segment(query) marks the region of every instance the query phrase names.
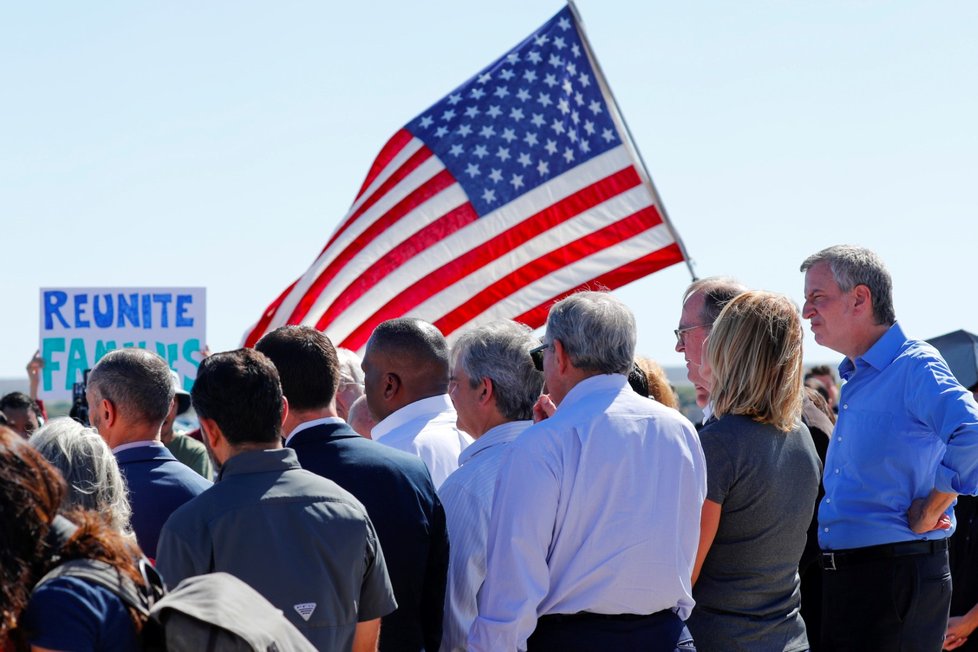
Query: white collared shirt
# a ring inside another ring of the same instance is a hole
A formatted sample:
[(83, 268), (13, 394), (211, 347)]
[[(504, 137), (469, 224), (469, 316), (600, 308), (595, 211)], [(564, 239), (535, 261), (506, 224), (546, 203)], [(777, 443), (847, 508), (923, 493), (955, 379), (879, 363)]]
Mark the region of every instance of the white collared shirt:
[(347, 423), (338, 417), (326, 417), (304, 422), (303, 422), (296, 426), (289, 434), (285, 440), (285, 446), (288, 446), (293, 437), (298, 433), (304, 430), (320, 425), (343, 424)]
[(458, 456), (473, 440), (456, 427), (457, 415), (448, 395), (444, 394), (413, 402), (389, 415), (372, 429), (371, 437), (374, 441), (417, 455), (426, 463), (436, 490), (449, 475), (458, 468)]
[(526, 641), (541, 615), (586, 612), (605, 614), (649, 614), (672, 609), (685, 621), (692, 607), (691, 575), (698, 545), (701, 508), (706, 494), (706, 466), (703, 451), (693, 425), (676, 411), (632, 392), (624, 375), (591, 376), (571, 388), (553, 416), (534, 425), (509, 446), (498, 476), (489, 530), (487, 574), (478, 596), (478, 615), (469, 633), (469, 649), (479, 651), (526, 649)]
[(476, 596), (486, 574), (486, 552), (489, 523), (496, 480), (507, 446), (531, 425), (533, 421), (515, 421), (502, 424), (490, 429), (462, 452), (459, 459), (460, 468), (449, 476), (438, 492), (445, 510), (450, 542), (450, 559), (446, 592), (442, 643), (441, 652), (465, 651), (469, 628), (477, 615)]

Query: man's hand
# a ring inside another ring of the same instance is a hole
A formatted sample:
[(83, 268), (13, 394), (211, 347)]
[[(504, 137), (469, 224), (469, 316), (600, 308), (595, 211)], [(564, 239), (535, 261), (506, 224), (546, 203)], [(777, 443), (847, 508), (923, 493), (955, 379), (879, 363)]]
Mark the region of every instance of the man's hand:
[(935, 489), (926, 497), (913, 500), (907, 513), (910, 528), (914, 533), (923, 534), (928, 532), (946, 530), (951, 527), (951, 519), (945, 512), (955, 499), (958, 494), (940, 492)]
[(33, 356), (26, 367), (29, 383), (30, 390), (29, 395), (33, 400), (37, 400), (37, 391), (39, 384), (41, 372), (44, 366), (45, 362), (38, 349)]
[(533, 420), (535, 424), (553, 415), (556, 411), (557, 407), (547, 394), (542, 394), (533, 406)]

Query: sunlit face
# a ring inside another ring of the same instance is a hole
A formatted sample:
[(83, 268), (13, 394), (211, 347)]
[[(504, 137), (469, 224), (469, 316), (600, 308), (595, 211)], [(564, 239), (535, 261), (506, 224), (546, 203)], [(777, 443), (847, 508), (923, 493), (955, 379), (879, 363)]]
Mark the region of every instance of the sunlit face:
[(31, 408), (5, 408), (3, 412), (8, 422), (8, 427), (16, 432), (26, 439), (30, 437), (39, 427), (39, 422), (37, 416)]
[(684, 303), (678, 327), (680, 335), (676, 345), (676, 351), (684, 354), (687, 370), (687, 376), (691, 383), (698, 388), (704, 388), (708, 387), (702, 375), (701, 367), (704, 363), (705, 351), (705, 341), (709, 334), (712, 324), (704, 324), (702, 320), (702, 314), (704, 306), (704, 296), (700, 293), (694, 293)]
[(807, 270), (805, 278), (805, 302), (803, 307), (802, 316), (809, 320), (811, 329), (817, 343), (846, 355), (852, 326), (852, 304), (849, 299), (852, 291), (846, 293), (841, 290), (832, 273), (828, 262), (819, 262)]
[(481, 421), (479, 407), (479, 396), (482, 389), (481, 385), (473, 388), (470, 383), (470, 377), (456, 359), (451, 373), (449, 387), (449, 395), (455, 407), (457, 414), (457, 427), (473, 436), (479, 436), (484, 433), (479, 431), (478, 425)]

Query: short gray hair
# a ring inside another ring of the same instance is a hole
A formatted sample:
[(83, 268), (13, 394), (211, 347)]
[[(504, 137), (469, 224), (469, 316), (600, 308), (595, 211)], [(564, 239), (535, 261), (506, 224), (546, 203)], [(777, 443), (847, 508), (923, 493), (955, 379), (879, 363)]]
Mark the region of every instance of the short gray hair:
[(579, 369), (602, 374), (628, 374), (632, 368), (637, 336), (634, 314), (624, 304), (607, 292), (584, 291), (572, 295), (555, 304), (551, 309), (547, 319), (546, 338), (548, 344), (559, 339), (573, 366)]
[(162, 423), (167, 416), (174, 397), (174, 390), (168, 364), (159, 356), (149, 351), (136, 348), (127, 348), (110, 352), (95, 365), (89, 376), (89, 386), (99, 398), (108, 400), (123, 414), (133, 420), (146, 423)]
[(802, 263), (800, 271), (806, 272), (817, 264), (824, 262), (828, 263), (835, 281), (843, 292), (848, 292), (858, 285), (865, 285), (870, 290), (874, 319), (878, 325), (892, 325), (896, 320), (892, 294), (892, 279), (882, 259), (871, 250), (853, 245), (837, 245), (822, 250), (810, 256)]
[(117, 462), (109, 447), (94, 429), (85, 427), (71, 418), (64, 417), (51, 420), (31, 436), (28, 443), (61, 472), (69, 488), (63, 499), (62, 509), (76, 507), (97, 512), (102, 515), (113, 529), (126, 535), (131, 535), (130, 519), (131, 509), (126, 490)]
[(353, 384), (363, 386), (364, 382), (364, 375), (361, 366), (362, 359), (352, 350), (344, 348), (337, 348), (336, 351), (339, 364), (338, 369), (339, 373), (338, 386), (349, 384)]
[(467, 331), (459, 337), (452, 349), (452, 358), (469, 376), (471, 387), (475, 387), (485, 377), (492, 381), (498, 411), (509, 420), (531, 420), (533, 406), (540, 395), (544, 381), (543, 374), (535, 368), (530, 352), (538, 343), (527, 326), (510, 321), (498, 321)]

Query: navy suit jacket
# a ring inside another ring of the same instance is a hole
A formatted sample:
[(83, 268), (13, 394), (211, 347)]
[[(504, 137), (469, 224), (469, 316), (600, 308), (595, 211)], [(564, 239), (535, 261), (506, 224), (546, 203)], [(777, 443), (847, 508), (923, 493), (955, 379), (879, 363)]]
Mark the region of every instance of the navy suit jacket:
[(398, 606), (396, 612), (382, 619), (381, 652), (426, 650), (436, 652), (440, 645), (448, 562), (448, 537), (444, 510), (435, 492), (428, 469), (419, 458), (363, 438), (345, 424), (319, 424), (296, 433), (287, 444), (295, 450), (302, 468), (332, 480), (351, 493), (365, 506), (379, 538)]
[(157, 543), (163, 524), (176, 509), (209, 488), (212, 484), (175, 458), (162, 444), (129, 449), (116, 453), (116, 458), (127, 485), (132, 509), (132, 526), (139, 544), (145, 554), (155, 561)]

